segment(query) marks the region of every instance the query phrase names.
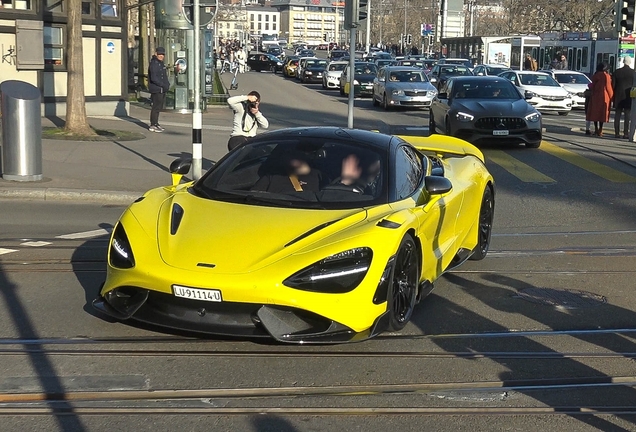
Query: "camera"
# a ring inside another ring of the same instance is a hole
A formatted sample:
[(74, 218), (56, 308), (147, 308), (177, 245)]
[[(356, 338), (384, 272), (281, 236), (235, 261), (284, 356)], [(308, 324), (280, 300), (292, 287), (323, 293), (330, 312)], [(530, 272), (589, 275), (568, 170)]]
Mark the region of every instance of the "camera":
[(247, 108), (250, 109), (257, 108), (258, 104), (254, 102), (248, 102), (247, 104)]

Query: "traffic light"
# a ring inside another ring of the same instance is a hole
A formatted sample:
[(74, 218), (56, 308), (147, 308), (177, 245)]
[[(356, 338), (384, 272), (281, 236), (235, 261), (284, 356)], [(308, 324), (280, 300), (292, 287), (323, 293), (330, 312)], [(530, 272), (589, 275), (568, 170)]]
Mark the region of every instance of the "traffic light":
[(367, 19), (368, 13), (368, 0), (358, 0), (358, 5), (359, 3), (358, 10), (358, 22), (360, 22), (366, 19)]
[(328, 35), (329, 34), (325, 33), (323, 35), (323, 41), (327, 42), (326, 41), (328, 40)]
[(620, 33), (626, 32), (630, 32), (634, 31), (635, 12), (636, 6), (636, 0), (627, 0), (622, 2), (622, 7), (620, 10), (620, 14), (618, 14), (617, 19), (620, 18), (620, 25), (621, 29)]
[(407, 45), (411, 45), (412, 43), (412, 36), (413, 35), (409, 34), (406, 37), (406, 43)]
[(367, 18), (368, 0), (345, 0), (344, 18), (345, 18), (344, 26), (346, 29), (350, 29), (359, 27), (361, 21)]

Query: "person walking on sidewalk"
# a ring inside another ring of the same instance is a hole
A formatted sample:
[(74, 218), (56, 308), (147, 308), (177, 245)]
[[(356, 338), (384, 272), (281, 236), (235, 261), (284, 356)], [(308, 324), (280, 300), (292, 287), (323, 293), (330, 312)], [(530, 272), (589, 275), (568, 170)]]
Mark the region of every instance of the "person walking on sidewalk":
[(603, 63), (599, 63), (592, 78), (591, 88), (592, 92), (586, 116), (586, 120), (593, 121), (595, 130), (594, 135), (603, 137), (603, 124), (609, 121), (611, 103), (613, 96), (613, 92), (611, 78), (607, 71), (607, 65)]
[(234, 112), (233, 123), (233, 127), (228, 144), (228, 150), (231, 151), (241, 144), (247, 141), (249, 137), (255, 136), (259, 126), (266, 130), (269, 126), (268, 121), (259, 110), (260, 100), (260, 93), (253, 91), (245, 95), (234, 96), (227, 99), (227, 103)]
[(615, 138), (620, 138), (620, 126), (621, 114), (624, 114), (623, 138), (628, 138), (631, 109), (631, 102), (630, 91), (633, 85), (634, 71), (630, 66), (632, 63), (632, 58), (626, 55), (623, 61), (624, 65), (613, 73), (614, 105), (615, 110), (614, 119)]
[(166, 93), (169, 89), (170, 85), (165, 64), (164, 65), (165, 51), (164, 47), (157, 47), (153, 56), (150, 62), (148, 70), (149, 88), (151, 95), (152, 106), (151, 110), (149, 131), (156, 132), (163, 132), (164, 128), (159, 125), (159, 114), (163, 107)]

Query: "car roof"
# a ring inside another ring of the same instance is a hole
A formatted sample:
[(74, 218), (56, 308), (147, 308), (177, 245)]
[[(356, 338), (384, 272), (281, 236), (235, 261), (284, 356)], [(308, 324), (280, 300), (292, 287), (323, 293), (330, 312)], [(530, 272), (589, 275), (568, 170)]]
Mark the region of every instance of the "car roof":
[(496, 82), (506, 82), (511, 83), (508, 79), (502, 77), (496, 76), (486, 76), (482, 77), (471, 75), (473, 76), (453, 76), (449, 78), (456, 82), (467, 81), (474, 81), (479, 83)]
[(328, 126), (314, 126), (310, 127), (299, 127), (282, 129), (264, 132), (257, 135), (252, 141), (265, 140), (287, 137), (324, 138), (331, 138), (340, 139), (346, 141), (353, 141), (361, 145), (367, 145), (388, 151), (391, 145), (398, 142), (394, 137), (380, 133), (357, 129), (346, 129), (338, 127)]
[(517, 70), (512, 71), (518, 74), (538, 75), (544, 75), (549, 74), (549, 72), (550, 71), (538, 72), (540, 71), (529, 71), (523, 70), (521, 71)]
[(395, 66), (387, 66), (383, 68), (384, 70), (391, 71), (408, 71), (423, 72), (421, 68), (412, 67), (410, 66), (397, 65)]
[(581, 72), (568, 70), (555, 70), (551, 72), (555, 74), (572, 74), (587, 75)]

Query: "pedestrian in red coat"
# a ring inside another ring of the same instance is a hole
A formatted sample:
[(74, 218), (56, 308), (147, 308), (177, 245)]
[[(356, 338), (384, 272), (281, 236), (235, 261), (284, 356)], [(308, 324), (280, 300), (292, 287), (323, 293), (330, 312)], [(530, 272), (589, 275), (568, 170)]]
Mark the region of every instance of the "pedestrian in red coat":
[(590, 98), (589, 106), (586, 113), (586, 120), (593, 121), (595, 130), (594, 134), (598, 136), (603, 136), (603, 124), (609, 121), (611, 102), (613, 98), (613, 90), (611, 77), (607, 71), (607, 65), (603, 63), (598, 63), (595, 74), (592, 77), (592, 82), (591, 86), (592, 94)]

